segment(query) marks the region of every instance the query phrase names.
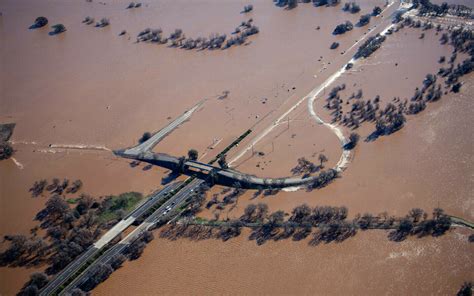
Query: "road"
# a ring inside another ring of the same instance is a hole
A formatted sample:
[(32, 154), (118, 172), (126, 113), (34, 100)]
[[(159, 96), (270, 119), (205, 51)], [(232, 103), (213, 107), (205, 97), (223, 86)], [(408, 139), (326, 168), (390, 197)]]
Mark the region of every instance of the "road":
[(137, 146), (126, 149), (120, 152), (126, 155), (129, 154), (138, 154), (142, 153), (146, 151), (152, 151), (150, 150), (167, 135), (185, 121), (189, 119), (194, 112), (204, 103), (200, 102), (189, 110), (184, 113), (169, 124), (164, 128), (154, 134), (151, 138)]
[[(271, 125), (267, 127), (253, 139), (251, 141), (248, 145), (229, 161), (229, 167), (253, 149), (253, 147), (269, 134), (281, 123), (287, 120), (290, 114), (300, 106), (303, 102), (308, 101), (308, 108), (312, 116), (318, 124), (326, 125), (338, 137), (342, 147), (347, 143), (347, 140), (340, 129), (331, 124), (323, 122), (315, 113), (313, 107), (314, 100), (342, 74), (345, 70), (346, 65), (349, 63), (354, 63), (354, 59), (350, 58), (342, 61), (340, 69), (328, 77), (322, 84), (317, 86), (308, 94), (300, 99), (293, 105), (279, 116)], [(344, 56), (355, 51), (356, 46), (371, 35), (380, 31), (385, 34), (392, 25), (392, 16), (398, 11), (405, 11), (409, 5), (403, 1), (398, 0), (390, 3), (377, 18), (380, 18), (389, 11), (394, 3), (398, 1), (398, 6), (390, 15), (390, 17), (386, 17), (378, 24), (373, 27), (370, 32), (364, 35), (347, 50), (345, 51)], [(341, 156), (339, 161), (334, 168), (336, 171), (340, 172), (346, 168), (350, 160), (350, 151), (343, 148), (342, 155)], [(292, 179), (290, 186), (297, 186), (298, 181)]]
[(142, 233), (150, 229), (160, 220), (169, 218), (174, 210), (180, 206), (195, 190), (205, 182), (198, 179), (194, 179), (177, 193), (167, 201), (147, 218), (129, 234), (123, 239), (100, 256), (94, 263), (90, 265), (65, 288), (59, 295), (66, 295), (75, 288), (87, 281), (94, 266), (101, 264), (107, 264), (117, 255), (123, 253), (129, 245), (139, 238)]
[(134, 222), (142, 215), (150, 209), (169, 192), (171, 191), (180, 185), (179, 183), (174, 183), (155, 193), (133, 210), (127, 217), (116, 224), (109, 230), (93, 245), (85, 252), (67, 266), (51, 281), (41, 290), (40, 295), (51, 295), (56, 289), (62, 285), (74, 274), (81, 268), (81, 266), (96, 255), (104, 246), (110, 242)]

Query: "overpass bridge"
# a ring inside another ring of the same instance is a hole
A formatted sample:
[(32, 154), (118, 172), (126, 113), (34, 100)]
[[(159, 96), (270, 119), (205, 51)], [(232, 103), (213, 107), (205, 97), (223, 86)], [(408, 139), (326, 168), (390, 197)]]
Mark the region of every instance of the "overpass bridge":
[[(313, 176), (305, 178), (286, 177), (280, 178), (263, 178), (237, 171), (230, 168), (223, 168), (193, 160), (180, 158), (163, 153), (156, 153), (151, 150), (168, 134), (189, 118), (202, 105), (202, 101), (184, 113), (162, 129), (154, 134), (147, 140), (137, 146), (112, 151), (116, 155), (125, 158), (146, 162), (150, 164), (160, 166), (176, 172), (208, 181), (213, 184), (217, 184), (232, 187), (238, 187), (246, 189), (258, 189), (295, 187), (310, 184), (317, 180), (320, 176)], [(330, 174), (337, 175), (336, 170), (330, 170)]]
[[(121, 157), (145, 162), (172, 170), (189, 176), (193, 176), (202, 179), (207, 180), (213, 184), (222, 185), (232, 187), (238, 187), (246, 189), (258, 189), (295, 187), (309, 184), (315, 182), (319, 176), (313, 176), (305, 178), (290, 177), (276, 178), (264, 178), (244, 173), (228, 168), (226, 169), (197, 161), (193, 160), (183, 160), (167, 154), (148, 151), (137, 153), (134, 150), (128, 149), (122, 150), (115, 150), (114, 154)], [(332, 173), (336, 174), (335, 169)]]

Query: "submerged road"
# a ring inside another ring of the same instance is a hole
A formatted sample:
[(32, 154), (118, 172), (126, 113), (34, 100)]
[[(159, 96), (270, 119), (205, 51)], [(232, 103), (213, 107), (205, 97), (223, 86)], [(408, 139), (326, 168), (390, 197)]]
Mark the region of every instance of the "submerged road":
[(124, 153), (134, 154), (138, 154), (147, 151), (151, 151), (163, 138), (180, 125), (185, 121), (189, 119), (194, 112), (203, 104), (203, 100), (196, 105), (192, 108), (177, 118), (165, 127), (153, 135), (151, 138), (137, 146), (130, 148), (124, 150)]
[[(247, 174), (231, 169), (224, 169), (195, 161), (191, 160), (185, 161), (183, 167), (179, 168), (179, 159), (169, 155), (151, 152), (150, 150), (140, 149), (135, 149), (140, 146), (146, 147), (153, 145), (147, 141), (143, 144), (136, 147), (124, 150), (114, 151), (115, 154), (125, 158), (135, 159), (174, 170), (180, 171), (185, 174), (195, 176), (199, 178), (208, 178), (212, 176), (214, 183), (227, 186), (233, 186), (236, 182), (243, 188), (254, 189), (300, 187), (318, 181), (319, 176), (313, 176), (305, 178), (286, 177), (280, 178), (262, 178)], [(346, 71), (346, 65), (349, 63), (355, 64), (358, 60), (351, 58), (343, 63), (340, 69), (327, 78), (323, 83), (315, 88), (307, 95), (302, 98), (280, 116), (273, 124), (266, 128), (252, 140), (248, 146), (235, 156), (229, 163), (230, 166), (247, 153), (276, 127), (283, 122), (287, 120), (288, 115), (301, 105), (303, 102), (307, 101), (308, 111), (317, 124), (323, 125), (329, 128), (338, 138), (341, 144), (342, 150), (341, 157), (333, 169), (333, 173), (329, 173), (329, 178), (333, 178), (334, 173), (340, 173), (346, 168), (350, 162), (351, 156), (351, 150), (344, 148), (349, 141), (345, 136), (341, 127), (336, 124), (325, 122), (316, 112), (314, 108), (314, 103), (318, 96), (338, 78)], [(377, 31), (382, 35), (386, 35), (389, 30), (395, 26), (392, 23), (392, 18), (395, 14), (400, 12), (404, 13), (409, 9), (411, 5), (403, 1), (397, 1), (399, 5), (391, 14), (390, 16), (385, 18), (378, 24), (372, 27), (370, 31), (349, 48), (347, 52)], [(382, 14), (386, 12), (396, 3), (393, 0), (384, 10)], [(154, 142), (151, 138), (149, 141)]]
[[(237, 161), (247, 153), (276, 127), (283, 122), (286, 121), (290, 113), (297, 109), (304, 101), (308, 101), (308, 110), (311, 116), (315, 119), (316, 123), (328, 127), (338, 138), (341, 144), (342, 152), (340, 159), (334, 168), (338, 173), (343, 171), (347, 167), (350, 162), (351, 155), (351, 151), (343, 148), (348, 141), (348, 140), (344, 135), (341, 128), (338, 125), (326, 122), (316, 114), (314, 107), (314, 102), (321, 93), (346, 71), (345, 68), (348, 63), (355, 63), (356, 59), (352, 58), (343, 64), (340, 69), (330, 76), (320, 85), (315, 88), (307, 95), (302, 98), (287, 110), (276, 120), (253, 139), (248, 146), (235, 156), (232, 159), (229, 163), (230, 166)], [(381, 35), (385, 35), (388, 30), (393, 26), (392, 21), (392, 16), (399, 11), (405, 11), (409, 6), (403, 1), (398, 0), (399, 5), (397, 9), (392, 13), (390, 17), (385, 18), (381, 23), (375, 26), (366, 34), (348, 49), (346, 52), (347, 53), (373, 33), (377, 29), (381, 26), (385, 28), (381, 31)], [(292, 180), (289, 184), (296, 184), (291, 186), (299, 186), (298, 183), (304, 184), (312, 181), (307, 179), (307, 182), (297, 182), (296, 180)], [(383, 11), (378, 17), (381, 17), (396, 1), (392, 1)]]

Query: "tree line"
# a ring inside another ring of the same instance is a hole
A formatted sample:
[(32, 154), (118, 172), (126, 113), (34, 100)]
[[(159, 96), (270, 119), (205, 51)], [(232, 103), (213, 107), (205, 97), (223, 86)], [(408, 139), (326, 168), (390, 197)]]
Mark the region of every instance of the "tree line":
[[(65, 191), (73, 191), (82, 183), (74, 182), (70, 187), (62, 185), (69, 182), (59, 182), (58, 178), (49, 183), (44, 180), (35, 182), (34, 193), (39, 193), (38, 186), (48, 191), (50, 195), (43, 208), (35, 216), (36, 225), (30, 231), (31, 235), (4, 235), (2, 250), (0, 254), (0, 266), (16, 267), (21, 266), (31, 267), (36, 266), (46, 266), (45, 274), (52, 275), (59, 272), (100, 238), (103, 232), (109, 229), (120, 219), (125, 215), (131, 200), (138, 200), (142, 198), (141, 194), (132, 192), (114, 196), (108, 196), (97, 199), (85, 194), (81, 194), (76, 198), (66, 199), (64, 195)], [(47, 281), (47, 276), (40, 274), (33, 274), (30, 282), (26, 283), (20, 294), (25, 295), (35, 295), (34, 291), (41, 289)]]
[(435, 208), (430, 219), (426, 212), (418, 208), (411, 209), (407, 215), (400, 217), (390, 216), (386, 213), (374, 215), (368, 213), (356, 215), (354, 219), (348, 219), (348, 209), (344, 207), (318, 206), (313, 208), (305, 204), (295, 207), (290, 214), (280, 210), (270, 214), (267, 204), (261, 203), (248, 205), (239, 219), (214, 220), (205, 220), (188, 217), (165, 227), (160, 233), (160, 237), (175, 240), (181, 238), (187, 238), (192, 240), (213, 239), (220, 239), (224, 241), (240, 235), (244, 226), (251, 229), (249, 239), (256, 241), (258, 246), (270, 240), (276, 241), (291, 238), (295, 241), (304, 240), (312, 234), (309, 244), (313, 246), (323, 243), (341, 242), (357, 234), (357, 232), (372, 229), (388, 230), (388, 239), (397, 242), (405, 240), (409, 236), (421, 237), (430, 236), (436, 237), (445, 234), (451, 227), (451, 220), (442, 209)]
[(213, 34), (209, 36), (209, 38), (204, 37), (192, 38), (187, 38), (183, 31), (181, 29), (177, 29), (167, 37), (163, 37), (163, 31), (161, 28), (155, 29), (146, 28), (137, 35), (137, 42), (144, 42), (160, 44), (169, 44), (170, 47), (186, 49), (190, 50), (195, 49), (201, 50), (226, 49), (236, 45), (242, 45), (246, 43), (248, 37), (259, 33), (259, 28), (253, 24), (253, 19), (249, 19), (248, 21), (243, 21), (232, 33), (230, 38), (225, 34)]

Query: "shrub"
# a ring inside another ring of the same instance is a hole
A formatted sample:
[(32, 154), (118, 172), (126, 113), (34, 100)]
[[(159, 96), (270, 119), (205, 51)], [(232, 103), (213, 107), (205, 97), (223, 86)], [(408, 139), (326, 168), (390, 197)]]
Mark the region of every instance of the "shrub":
[(359, 26), (363, 26), (367, 25), (370, 21), (371, 15), (369, 14), (365, 14), (367, 15), (362, 15), (359, 20), (358, 25)]
[(359, 140), (360, 136), (356, 133), (351, 133), (349, 137), (349, 141), (344, 145), (344, 149), (350, 150), (356, 147), (357, 144)]
[(380, 14), (382, 11), (382, 10), (379, 6), (375, 6), (373, 9), (372, 14), (372, 16), (376, 16)]
[(345, 23), (337, 25), (333, 32), (333, 36), (334, 35), (344, 34), (344, 33), (353, 29), (353, 25), (350, 21), (346, 21)]
[(342, 9), (344, 11), (349, 12), (353, 14), (360, 12), (360, 6), (354, 2), (347, 2), (349, 3), (345, 3)]
[(110, 20), (106, 18), (102, 18), (99, 22), (96, 23), (96, 27), (105, 27), (109, 25), (110, 24)]
[(333, 42), (330, 47), (330, 49), (335, 49), (339, 47), (339, 43), (337, 42)]
[(10, 144), (6, 142), (2, 142), (4, 143), (0, 143), (0, 160), (4, 160), (10, 158), (12, 155), (14, 151)]
[(94, 18), (88, 16), (81, 22), (84, 23), (87, 25), (91, 25), (90, 24), (94, 23)]
[(140, 144), (145, 142), (146, 141), (152, 137), (150, 136), (152, 136), (150, 132), (145, 132), (139, 140), (139, 142)]
[(385, 41), (386, 37), (379, 34), (375, 36), (369, 37), (368, 40), (361, 45), (355, 55), (354, 54), (355, 59), (357, 59), (361, 57), (367, 58), (369, 56), (379, 48), (380, 48), (382, 43)]
[(62, 33), (66, 31), (66, 27), (62, 24), (56, 24), (52, 26), (53, 31), (51, 32), (53, 35)]
[(244, 5), (243, 13), (248, 13), (252, 11), (253, 9), (253, 5), (246, 5), (245, 7)]
[(194, 160), (194, 161), (198, 159), (198, 151), (194, 149), (190, 149), (188, 152), (188, 157), (190, 160)]
[(45, 17), (41, 16), (36, 18), (34, 23), (32, 27), (35, 28), (40, 28), (46, 26), (48, 23), (48, 19)]

